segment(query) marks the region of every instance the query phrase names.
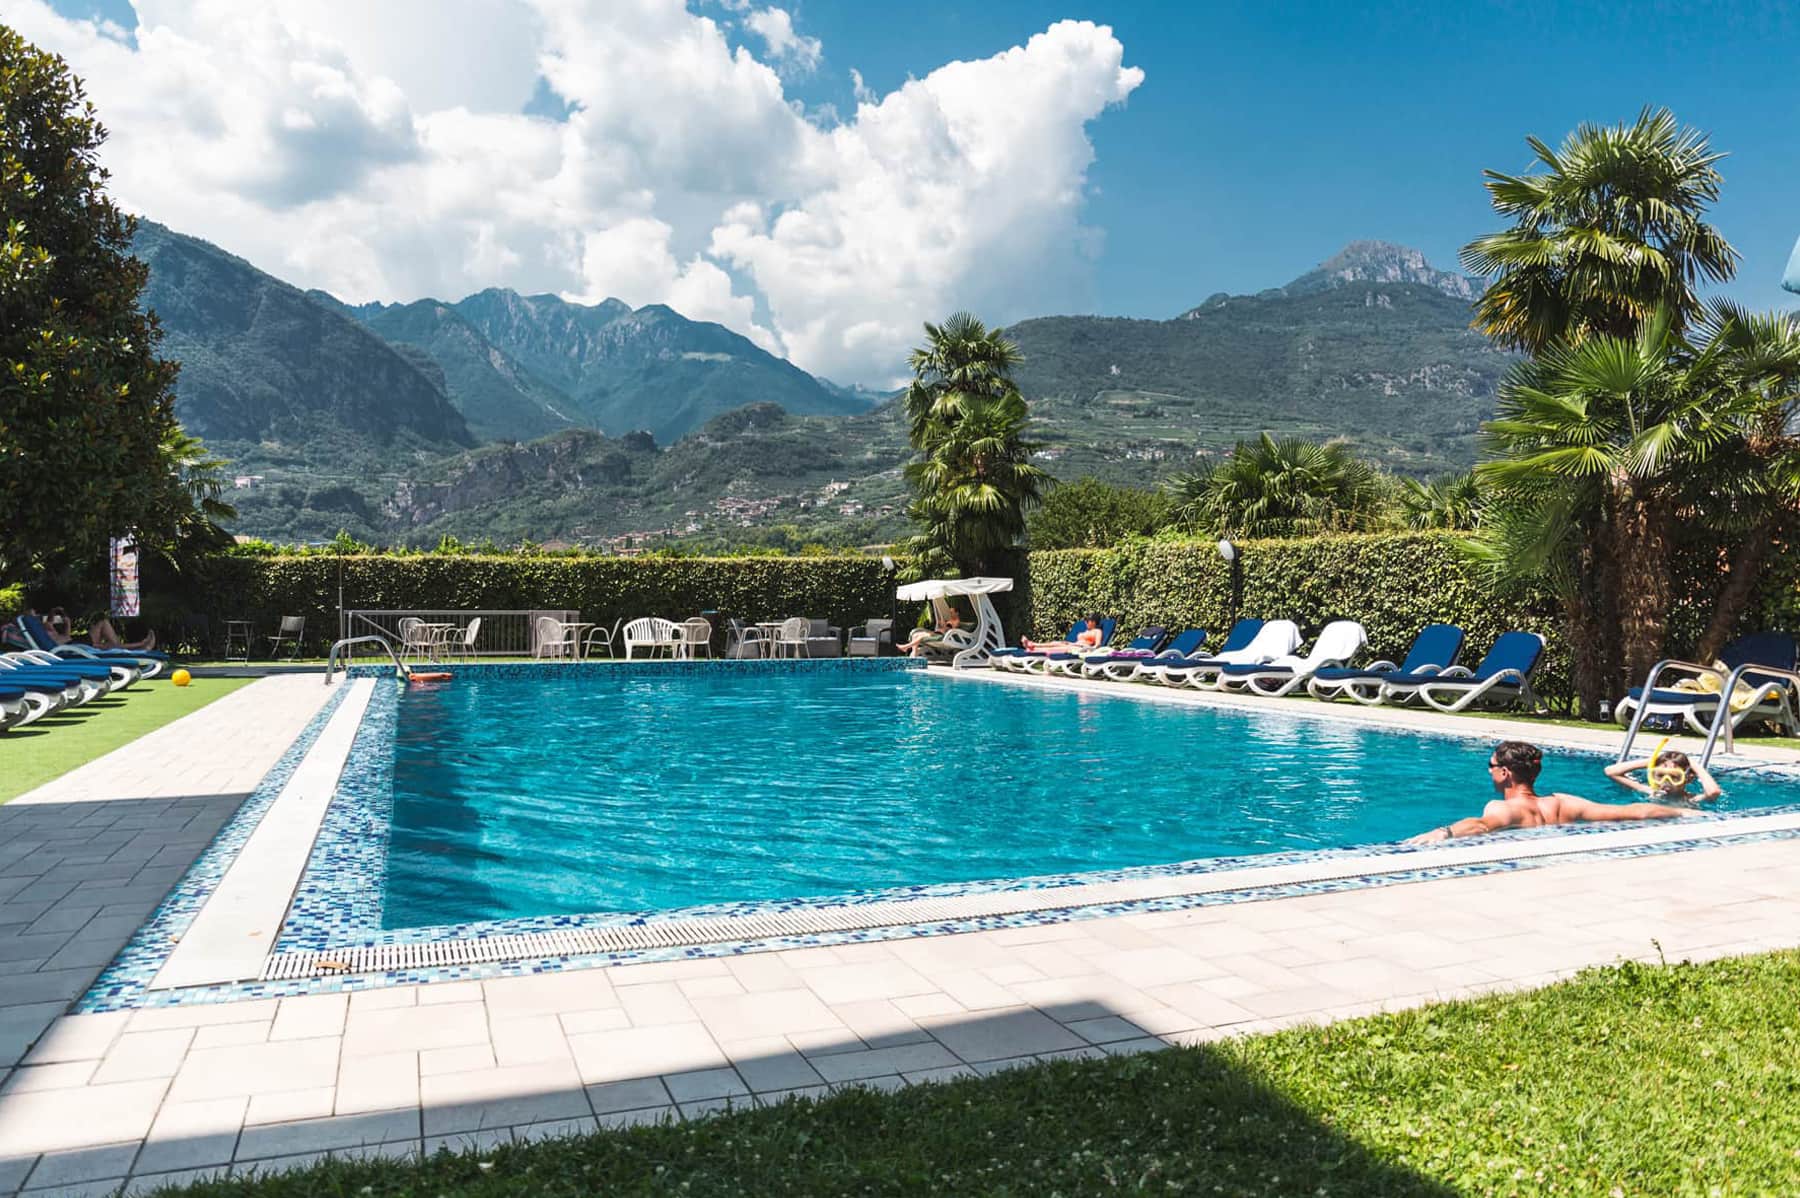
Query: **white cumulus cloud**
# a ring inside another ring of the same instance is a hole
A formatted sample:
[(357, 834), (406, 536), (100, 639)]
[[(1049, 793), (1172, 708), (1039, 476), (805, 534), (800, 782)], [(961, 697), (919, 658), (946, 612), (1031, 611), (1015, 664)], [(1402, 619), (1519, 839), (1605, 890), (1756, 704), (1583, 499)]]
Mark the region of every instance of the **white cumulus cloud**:
[[(128, 209), (212, 241), (301, 286), (325, 288), (351, 301), (453, 298), (490, 286), (669, 305), (695, 319), (717, 320), (813, 371), (847, 381), (893, 382), (924, 321), (965, 306), (996, 322), (1080, 304), (1100, 234), (1079, 221), (1093, 151), (1086, 126), (1143, 81), (1108, 27), (1064, 20), (991, 58), (945, 64), (880, 97), (857, 74), (854, 118), (825, 123), (789, 96), (782, 78), (815, 69), (824, 51), (782, 8), (727, 5), (761, 46), (734, 44), (734, 29), (676, 0), (288, 0), (136, 0), (131, 32), (58, 14), (42, 0), (0, 0), (0, 20), (71, 61), (112, 134), (103, 152), (115, 195)], [(569, 110), (565, 121), (521, 111), (544, 86)]]
[(763, 40), (772, 59), (803, 72), (816, 69), (822, 57), (822, 42), (818, 38), (801, 35), (796, 31), (790, 14), (783, 9), (772, 7), (753, 11), (745, 20), (745, 25)]

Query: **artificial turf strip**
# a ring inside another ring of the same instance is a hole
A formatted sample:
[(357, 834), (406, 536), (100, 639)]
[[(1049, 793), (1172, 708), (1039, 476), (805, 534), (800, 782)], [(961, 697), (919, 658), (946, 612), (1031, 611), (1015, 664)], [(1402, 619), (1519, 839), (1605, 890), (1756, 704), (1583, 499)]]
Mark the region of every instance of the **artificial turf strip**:
[(139, 682), (126, 689), (46, 717), (23, 727), (0, 731), (0, 804), (233, 692), (252, 678), (196, 678), (184, 689), (160, 678)]
[(1139, 1056), (1051, 1064), (891, 1093), (855, 1091), (687, 1124), (646, 1127), (459, 1156), (442, 1153), (423, 1164), (334, 1161), (294, 1174), (204, 1183), (175, 1192), (191, 1196), (485, 1198), (503, 1195), (1013, 1195), (1170, 1194), (1395, 1196), (1472, 1194), (1761, 1195), (1800, 1194), (1800, 953), (1785, 952), (1699, 965), (1608, 967), (1547, 989)]

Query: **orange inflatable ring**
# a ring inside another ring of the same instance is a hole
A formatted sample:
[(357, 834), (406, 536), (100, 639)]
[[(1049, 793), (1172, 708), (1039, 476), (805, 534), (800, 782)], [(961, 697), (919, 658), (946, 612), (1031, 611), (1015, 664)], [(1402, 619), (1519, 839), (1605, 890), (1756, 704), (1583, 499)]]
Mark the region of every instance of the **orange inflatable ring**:
[(452, 679), (453, 675), (447, 672), (419, 673), (415, 672), (408, 675), (408, 680), (412, 682), (426, 682), (447, 681)]

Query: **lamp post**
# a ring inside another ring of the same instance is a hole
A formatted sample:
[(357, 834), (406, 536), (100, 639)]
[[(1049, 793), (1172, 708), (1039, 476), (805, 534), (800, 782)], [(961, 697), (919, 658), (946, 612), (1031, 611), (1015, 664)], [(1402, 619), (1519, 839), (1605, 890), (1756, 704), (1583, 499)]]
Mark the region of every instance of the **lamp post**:
[(1229, 564), (1231, 576), (1231, 589), (1230, 624), (1236, 624), (1241, 606), (1243, 583), (1241, 558), (1238, 549), (1230, 539), (1221, 539), (1217, 544), (1218, 551), (1223, 559)]

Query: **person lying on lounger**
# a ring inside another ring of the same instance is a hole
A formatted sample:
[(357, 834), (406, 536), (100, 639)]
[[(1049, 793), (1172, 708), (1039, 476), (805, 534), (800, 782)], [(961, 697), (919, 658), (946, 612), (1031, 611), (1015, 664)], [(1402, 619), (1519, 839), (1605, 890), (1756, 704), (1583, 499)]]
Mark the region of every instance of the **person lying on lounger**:
[(1488, 764), (1490, 779), (1499, 797), (1489, 802), (1481, 816), (1460, 820), (1407, 839), (1406, 844), (1423, 844), (1505, 830), (1592, 821), (1620, 821), (1677, 818), (1694, 813), (1689, 809), (1646, 803), (1621, 805), (1597, 803), (1563, 793), (1540, 795), (1533, 789), (1542, 767), (1542, 752), (1537, 746), (1518, 741), (1503, 741), (1496, 747)]
[(157, 637), (152, 629), (145, 638), (135, 642), (125, 642), (111, 622), (108, 613), (98, 611), (90, 620), (90, 640), (94, 648), (136, 650), (145, 651), (154, 649)]
[(956, 609), (951, 608), (944, 619), (937, 621), (932, 629), (917, 628), (911, 638), (897, 647), (897, 652), (903, 655), (922, 656), (933, 650), (948, 647), (947, 633), (961, 628), (961, 615)]
[[(1704, 765), (1692, 761), (1685, 752), (1667, 750), (1648, 758), (1614, 763), (1605, 767), (1605, 774), (1619, 785), (1665, 803), (1708, 802), (1722, 795), (1722, 789)], [(1697, 781), (1701, 788), (1699, 796), (1692, 794), (1690, 786)], [(1640, 781), (1630, 775), (1640, 770), (1645, 771), (1645, 780)]]
[(1051, 643), (1037, 642), (1021, 637), (1019, 643), (1026, 651), (1051, 653), (1070, 652), (1087, 652), (1099, 647), (1104, 637), (1101, 627), (1101, 617), (1096, 614), (1089, 614), (1085, 619), (1086, 627), (1073, 642), (1057, 642)]

